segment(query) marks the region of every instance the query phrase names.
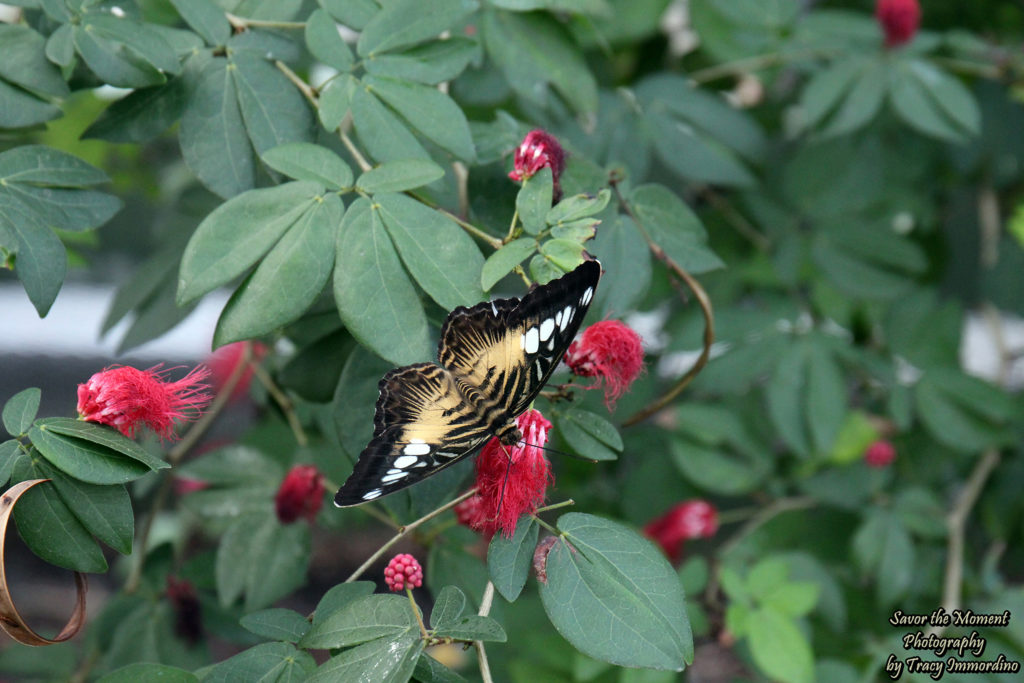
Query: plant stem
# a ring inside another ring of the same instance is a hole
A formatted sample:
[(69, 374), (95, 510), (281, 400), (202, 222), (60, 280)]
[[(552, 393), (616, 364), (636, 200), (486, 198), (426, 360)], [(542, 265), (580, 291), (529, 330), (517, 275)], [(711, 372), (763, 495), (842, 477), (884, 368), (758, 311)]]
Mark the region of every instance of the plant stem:
[(820, 50), (807, 50), (802, 52), (785, 53), (775, 52), (732, 61), (691, 72), (688, 77), (693, 83), (702, 84), (725, 77), (741, 75), (807, 57), (821, 57), (828, 56), (832, 52)]
[(503, 242), (506, 244), (512, 240), (514, 235), (519, 216), (518, 212), (518, 208), (516, 208), (512, 217), (508, 232)]
[(245, 30), (249, 28), (270, 28), (293, 29), (304, 29), (306, 25), (305, 22), (293, 22), (255, 19), (240, 17), (230, 13), (225, 13), (226, 17), (233, 28), (241, 30)]
[(314, 108), (318, 108), (318, 98), (312, 87), (291, 70), (284, 62), (277, 60), (274, 65), (295, 85), (311, 104)]
[(810, 497), (794, 497), (777, 499), (756, 513), (738, 530), (725, 542), (721, 545), (718, 551), (718, 556), (723, 557), (746, 537), (778, 515), (785, 512), (809, 508), (816, 505), (817, 501)]
[(352, 141), (345, 130), (345, 121), (349, 120), (351, 114), (346, 114), (346, 119), (339, 128), (339, 136), (346, 148), (356, 161), (362, 171), (365, 172), (371, 170), (372, 166), (361, 153)]
[(673, 261), (651, 237), (619, 189), (618, 179), (613, 177), (610, 181), (610, 185), (618, 201), (626, 213), (633, 221), (647, 242), (650, 251), (672, 271), (684, 281), (697, 300), (704, 316), (705, 326), (702, 351), (694, 365), (664, 394), (625, 420), (623, 426), (628, 427), (643, 421), (666, 406), (682, 392), (707, 363), (714, 340), (714, 317), (711, 302), (702, 286), (685, 270)]
[(557, 503), (543, 507), (537, 509), (534, 514), (538, 514), (565, 507), (575, 505), (575, 501), (572, 499), (567, 499), (567, 500)]
[(423, 638), (426, 641), (429, 637), (427, 630), (423, 621), (422, 615), (413, 597), (411, 588), (406, 585), (405, 591), (412, 606), (413, 611)]
[[(478, 640), (472, 643), (477, 650), (481, 676), (484, 683), (493, 683), (493, 679), (489, 668), (489, 664), (483, 642)], [(493, 582), (488, 581), (481, 603), (480, 609), (478, 613), (479, 616), (488, 616), (493, 603), (495, 588)]]
[(308, 446), (308, 438), (301, 423), (294, 409), (294, 403), (276, 384), (259, 363), (251, 363), (253, 374), (265, 388), (281, 409), (295, 437), (297, 444), (301, 447)]
[(561, 536), (562, 534), (559, 530), (542, 519), (535, 514), (530, 515), (538, 524), (546, 529), (553, 534), (557, 536)]
[(395, 535), (375, 552), (345, 580), (346, 583), (355, 581), (390, 548), (409, 532), (426, 522), (452, 508), (476, 493), (476, 487), (409, 524), (399, 528)]

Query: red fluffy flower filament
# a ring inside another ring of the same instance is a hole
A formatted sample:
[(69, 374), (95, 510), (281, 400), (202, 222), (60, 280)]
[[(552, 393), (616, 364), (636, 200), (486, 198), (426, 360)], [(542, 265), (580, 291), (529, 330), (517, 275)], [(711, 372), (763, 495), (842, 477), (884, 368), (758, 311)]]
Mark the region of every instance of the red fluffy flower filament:
[(566, 363), (575, 375), (587, 377), (596, 377), (597, 381), (591, 388), (597, 388), (603, 384), (605, 393), (605, 405), (612, 411), (617, 400), (638, 377), (643, 367), (643, 350), (641, 338), (635, 331), (620, 321), (608, 320), (596, 323), (587, 328), (578, 339), (571, 344), (564, 357)]
[(517, 424), (523, 435), (522, 443), (506, 447), (494, 437), (486, 444), (476, 461), (477, 474), (476, 483), (478, 494), (465, 502), (462, 517), (466, 518), (470, 526), (489, 537), (499, 530), (508, 538), (514, 534), (518, 519), (525, 514), (531, 514), (544, 503), (547, 487), (554, 482), (549, 462), (541, 446), (546, 444), (551, 424), (539, 411), (530, 410), (517, 417)]
[(324, 489), (323, 478), (315, 467), (311, 465), (295, 465), (286, 475), (275, 497), (275, 509), (279, 520), (284, 524), (290, 524), (304, 517), (309, 523), (313, 522), (322, 505)]
[(198, 418), (211, 399), (207, 384), (202, 383), (211, 373), (205, 366), (198, 366), (181, 379), (173, 382), (165, 379), (167, 372), (158, 365), (143, 371), (129, 366), (112, 367), (95, 374), (85, 383), (78, 386), (78, 413), (82, 419), (114, 427), (127, 437), (134, 437), (144, 425), (163, 438), (172, 438), (175, 420), (192, 420)]
[(718, 517), (716, 509), (709, 503), (700, 499), (685, 501), (674, 506), (663, 515), (653, 520), (644, 527), (644, 534), (659, 544), (672, 562), (678, 562), (681, 557), (683, 542), (690, 539), (713, 536), (718, 530)]
[(918, 0), (878, 0), (876, 7), (876, 18), (884, 32), (886, 46), (892, 48), (909, 42), (915, 35), (920, 24), (921, 10)]

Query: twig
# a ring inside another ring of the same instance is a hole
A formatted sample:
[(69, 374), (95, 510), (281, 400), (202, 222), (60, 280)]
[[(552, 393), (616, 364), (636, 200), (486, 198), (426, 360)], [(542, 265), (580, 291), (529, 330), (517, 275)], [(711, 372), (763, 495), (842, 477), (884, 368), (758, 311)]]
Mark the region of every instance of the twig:
[(450, 509), (467, 499), (476, 494), (477, 490), (473, 488), (462, 495), (434, 510), (426, 515), (407, 525), (400, 527), (395, 535), (373, 554), (345, 580), (346, 583), (355, 581), (389, 549), (408, 533), (419, 526)]
[(627, 427), (639, 423), (662, 409), (679, 395), (707, 363), (714, 340), (714, 319), (711, 302), (702, 286), (685, 270), (673, 261), (651, 237), (619, 189), (617, 177), (610, 178), (610, 185), (617, 199), (627, 214), (633, 221), (647, 242), (651, 252), (686, 283), (700, 305), (705, 321), (705, 326), (702, 351), (694, 365), (664, 394), (625, 420), (622, 426)]
[(361, 153), (352, 141), (345, 130), (345, 121), (350, 120), (351, 114), (346, 114), (345, 120), (339, 128), (339, 136), (346, 148), (353, 157), (363, 172), (371, 170), (372, 166)]
[(730, 203), (724, 199), (713, 189), (707, 188), (703, 193), (704, 197), (717, 209), (722, 213), (727, 222), (752, 243), (761, 251), (767, 251), (771, 245), (770, 240), (755, 228), (746, 217), (742, 214)]
[(259, 363), (252, 363), (253, 374), (265, 388), (281, 409), (295, 437), (297, 444), (301, 447), (305, 447), (308, 443), (308, 438), (294, 409), (294, 403), (276, 384)]
[(491, 235), (485, 232), (446, 209), (432, 204), (421, 197), (417, 196), (416, 198), (435, 209), (455, 222), (467, 232), (485, 242), (491, 247), (496, 250), (501, 248), (503, 244), (502, 240)]
[(318, 107), (318, 98), (312, 87), (291, 70), (284, 62), (276, 59), (275, 65), (302, 93), (314, 108)]
[(575, 501), (572, 499), (568, 499), (558, 503), (553, 504), (543, 507), (537, 509), (534, 514), (538, 514), (554, 510), (561, 508), (575, 505)]
[[(997, 449), (989, 449), (984, 453), (975, 466), (966, 484), (946, 518), (946, 524), (948, 532), (946, 567), (944, 574), (942, 606), (948, 614), (961, 606), (961, 587), (963, 572), (963, 554), (967, 519), (982, 490), (990, 475), (1000, 461), (1000, 455)], [(929, 634), (938, 634), (945, 628), (932, 626), (929, 630)]]
[(688, 74), (689, 80), (700, 85), (721, 78), (749, 73), (806, 57), (826, 57), (833, 53), (832, 51), (816, 50), (806, 50), (789, 53), (769, 53), (724, 63), (698, 70)]
[[(477, 640), (472, 642), (478, 653), (478, 660), (481, 673), (481, 677), (484, 683), (493, 683), (493, 679), (489, 667), (489, 665), (484, 645), (482, 641)], [(493, 582), (488, 581), (481, 603), (480, 609), (478, 613), (479, 616), (488, 616), (493, 603), (495, 588)]]
[(794, 497), (777, 499), (760, 510), (755, 514), (727, 540), (718, 549), (718, 556), (723, 557), (740, 542), (758, 528), (782, 513), (816, 506), (817, 501), (810, 497)]
[(304, 29), (306, 25), (305, 22), (293, 22), (255, 19), (245, 18), (226, 12), (225, 15), (232, 27), (239, 30), (246, 30), (249, 28), (270, 28), (293, 29)]

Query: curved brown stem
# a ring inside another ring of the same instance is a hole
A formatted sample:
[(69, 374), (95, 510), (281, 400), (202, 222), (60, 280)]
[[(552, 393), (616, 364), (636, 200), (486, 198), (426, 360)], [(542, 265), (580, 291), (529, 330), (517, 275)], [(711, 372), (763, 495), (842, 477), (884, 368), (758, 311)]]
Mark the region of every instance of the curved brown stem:
[(613, 177), (610, 181), (610, 185), (622, 207), (635, 224), (645, 239), (652, 254), (662, 262), (685, 283), (696, 299), (701, 308), (705, 322), (702, 351), (694, 365), (665, 393), (625, 420), (622, 426), (627, 427), (641, 422), (662, 409), (677, 397), (703, 368), (707, 363), (714, 340), (714, 319), (711, 301), (702, 286), (684, 269), (672, 260), (652, 238), (619, 189), (617, 179)]

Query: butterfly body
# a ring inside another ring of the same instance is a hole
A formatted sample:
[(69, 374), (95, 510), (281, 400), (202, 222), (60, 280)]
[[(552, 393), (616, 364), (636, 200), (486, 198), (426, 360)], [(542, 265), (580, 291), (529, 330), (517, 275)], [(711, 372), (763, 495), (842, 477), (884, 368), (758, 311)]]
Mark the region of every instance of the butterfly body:
[(535, 288), (521, 299), (501, 299), (452, 310), (442, 327), (437, 363), (421, 363), (392, 369), (381, 379), (374, 421), (374, 436), (357, 461), (353, 472), (334, 498), (339, 507), (357, 505), (400, 490), (468, 456), (493, 435), (506, 445), (514, 445), (523, 439), (514, 419), (524, 412), (543, 387), (575, 335), (591, 301), (600, 276), (600, 263), (588, 261), (559, 279)]

